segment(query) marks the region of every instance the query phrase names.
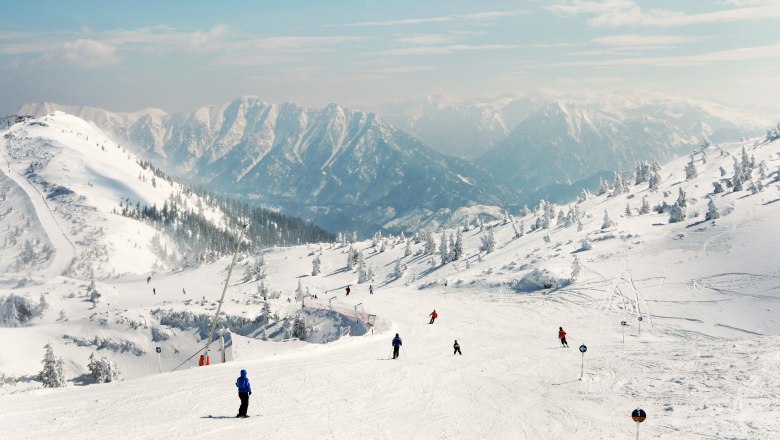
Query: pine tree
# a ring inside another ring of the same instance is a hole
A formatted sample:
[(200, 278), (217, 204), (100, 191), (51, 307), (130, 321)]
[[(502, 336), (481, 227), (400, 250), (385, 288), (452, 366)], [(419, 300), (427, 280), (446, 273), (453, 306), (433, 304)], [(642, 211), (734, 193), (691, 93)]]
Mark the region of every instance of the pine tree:
[(317, 255), (312, 261), (312, 276), (316, 276), (320, 274), (320, 270), (321, 262), (319, 255)]
[(714, 187), (713, 193), (715, 194), (722, 193), (725, 191), (721, 183), (717, 181), (712, 183)]
[(675, 202), (675, 204), (671, 206), (670, 210), (670, 214), (669, 223), (675, 223), (684, 221), (686, 217), (685, 208), (680, 206), (679, 202)]
[(572, 282), (576, 281), (581, 271), (581, 266), (578, 258), (575, 254), (572, 264), (571, 280)]
[(720, 217), (720, 214), (718, 209), (714, 202), (713, 198), (711, 196), (709, 199), (708, 206), (708, 210), (705, 216), (705, 220), (707, 220), (707, 221), (716, 219)]
[(401, 264), (400, 258), (396, 260), (396, 261), (393, 273), (392, 275), (394, 279), (399, 279), (402, 277), (406, 267)]
[(642, 215), (650, 213), (650, 208), (651, 210), (649, 203), (647, 199), (647, 196), (643, 196), (642, 203), (641, 208), (640, 206), (639, 214)]
[(350, 245), (347, 252), (347, 262), (346, 269), (349, 271), (353, 270), (354, 266), (354, 251), (352, 246)]
[(649, 186), (649, 190), (653, 192), (658, 190), (659, 189), (660, 181), (660, 176), (657, 172), (653, 171), (648, 179)]
[(63, 387), (66, 385), (64, 371), (64, 363), (62, 359), (54, 355), (51, 344), (46, 344), (44, 348), (46, 349), (45, 356), (42, 362), (43, 364), (43, 368), (39, 375), (39, 380), (42, 382), (44, 387), (52, 387), (50, 388)]
[(407, 239), (404, 253), (404, 257), (407, 257), (411, 255), (412, 254), (411, 243), (412, 245), (411, 239)]
[(293, 322), (292, 327), (292, 336), (301, 340), (305, 340), (308, 336), (308, 332), (305, 321), (302, 317), (296, 315)]
[(94, 273), (91, 277), (90, 282), (87, 288), (87, 299), (91, 302), (96, 305), (98, 303), (99, 299), (102, 295), (100, 293), (97, 289), (94, 278)]
[(679, 187), (678, 190), (678, 198), (676, 203), (683, 209), (687, 208), (687, 197), (685, 191), (681, 188), (683, 187)]
[(436, 248), (432, 230), (426, 229), (424, 232), (425, 243), (424, 252), (425, 255), (432, 255), (436, 252)]
[(440, 249), (439, 247), (441, 263), (443, 265), (449, 262), (450, 253), (448, 247), (448, 243), (445, 231), (443, 229), (440, 241)]
[(494, 252), (496, 244), (492, 228), (489, 228), (485, 234), (481, 237), (482, 243), (480, 250), (489, 253)]
[(599, 184), (599, 188), (596, 193), (599, 196), (608, 193), (610, 189), (608, 183), (602, 178), (600, 178)]
[(515, 238), (519, 238), (522, 236), (520, 232), (517, 227), (517, 226), (513, 221), (512, 225), (514, 232), (514, 236)]
[(607, 229), (611, 227), (615, 226), (615, 224), (610, 218), (606, 209), (604, 211), (604, 217), (601, 229)]
[(691, 160), (685, 165), (686, 180), (691, 180), (699, 176), (694, 162), (694, 158), (695, 157), (691, 156)]
[(364, 283), (369, 281), (369, 271), (367, 270), (365, 262), (362, 253), (359, 253), (358, 262), (358, 284)]
[(626, 207), (624, 212), (626, 217), (631, 217), (632, 215), (631, 209), (629, 204), (627, 202)]
[(463, 247), (463, 241), (462, 234), (460, 230), (458, 230), (456, 236), (455, 245), (453, 249), (453, 260), (459, 260), (462, 258), (464, 250)]
[(295, 297), (297, 301), (302, 301), (304, 296), (304, 290), (302, 286), (302, 283), (300, 278), (298, 278), (298, 283), (297, 287), (295, 291)]
[(97, 359), (93, 352), (90, 356), (87, 367), (93, 379), (96, 383), (107, 383), (119, 379), (120, 373), (116, 363), (110, 361), (104, 357)]

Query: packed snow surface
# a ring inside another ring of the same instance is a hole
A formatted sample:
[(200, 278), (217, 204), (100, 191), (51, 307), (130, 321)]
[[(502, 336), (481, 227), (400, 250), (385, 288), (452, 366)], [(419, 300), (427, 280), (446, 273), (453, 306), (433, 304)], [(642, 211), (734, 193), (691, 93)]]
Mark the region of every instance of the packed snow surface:
[[(0, 328), (0, 372), (20, 381), (0, 387), (2, 437), (13, 439), (197, 438), (336, 439), (590, 439), (633, 438), (636, 426), (629, 416), (639, 406), (649, 417), (640, 427), (641, 438), (711, 438), (768, 439), (780, 437), (780, 367), (778, 305), (780, 285), (776, 256), (780, 240), (777, 171), (780, 143), (759, 140), (709, 147), (695, 155), (698, 176), (686, 181), (687, 156), (663, 165), (659, 190), (649, 192), (647, 182), (627, 185), (629, 191), (590, 197), (576, 205), (582, 227), (552, 223), (548, 228), (529, 230), (538, 213), (472, 227), (463, 233), (464, 253), (459, 260), (442, 265), (440, 254), (422, 255), (424, 241), (411, 244), (412, 255), (405, 256), (406, 241), (394, 236), (352, 243), (375, 273), (373, 282), (357, 284), (357, 272), (345, 269), (349, 244), (326, 244), (270, 249), (263, 254), (266, 279), (246, 281), (241, 273), (259, 257), (242, 255), (227, 290), (224, 314), (252, 319), (261, 312), (255, 292), (261, 281), (279, 296), (268, 302), (279, 316), (292, 316), (302, 305), (294, 293), (299, 283), (318, 299), (307, 298), (307, 310), (329, 310), (377, 315), (375, 331), (325, 344), (270, 341), (234, 336), (231, 362), (198, 368), (196, 358), (175, 372), (171, 371), (203, 345), (195, 329), (179, 330), (158, 324), (152, 309), (213, 313), (231, 260), (182, 271), (104, 278), (97, 285), (105, 295), (97, 305), (84, 300), (85, 280), (63, 277), (0, 286), (0, 298), (10, 294), (47, 298), (48, 309), (22, 327)], [(713, 194), (712, 182), (731, 176), (733, 158), (740, 159), (742, 149), (756, 160), (751, 180), (762, 188)], [(34, 381), (47, 341), (66, 362), (68, 386), (47, 390)], [(124, 374), (121, 382), (81, 386), (88, 356), (93, 352), (110, 354)], [(652, 206), (677, 201), (680, 187), (687, 193), (686, 220), (669, 224), (670, 213), (637, 214), (644, 195)], [(239, 403), (234, 382), (244, 368), (253, 386), (248, 419), (234, 419)], [(79, 346), (72, 340), (97, 336), (127, 343), (128, 351)], [(404, 341), (400, 359), (391, 359), (391, 338), (397, 331)], [(491, 226), (497, 244), (491, 253), (478, 251)], [(721, 213), (715, 221), (704, 221), (710, 194)], [(58, 253), (65, 244), (46, 226), (45, 232)], [(165, 341), (151, 341), (154, 325), (171, 335)], [(559, 347), (558, 327), (565, 328), (570, 348)], [(314, 255), (321, 256), (321, 275), (311, 276)], [(458, 340), (464, 355), (453, 355), (453, 341)], [(161, 373), (154, 347), (162, 346)], [(403, 275), (395, 277), (396, 261), (402, 262)], [(428, 315), (435, 309), (440, 317), (430, 325)], [(572, 276), (575, 257), (580, 265), (579, 275)], [(441, 230), (432, 233), (438, 246)], [(50, 223), (38, 212), (38, 222)]]

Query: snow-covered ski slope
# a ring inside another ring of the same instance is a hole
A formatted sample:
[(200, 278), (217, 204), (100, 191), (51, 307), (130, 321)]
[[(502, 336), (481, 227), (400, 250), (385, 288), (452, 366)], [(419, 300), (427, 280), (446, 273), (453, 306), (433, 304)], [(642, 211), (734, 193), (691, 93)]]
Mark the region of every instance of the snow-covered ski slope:
[[(94, 438), (441, 439), (632, 439), (636, 430), (629, 413), (639, 406), (649, 414), (641, 429), (641, 438), (709, 438), (770, 439), (780, 437), (779, 319), (780, 281), (775, 255), (780, 241), (780, 195), (775, 180), (780, 142), (752, 141), (706, 148), (706, 164), (696, 154), (698, 177), (685, 181), (686, 156), (662, 166), (660, 190), (650, 193), (647, 183), (631, 185), (629, 194), (591, 197), (579, 204), (582, 228), (557, 226), (529, 232), (535, 214), (514, 218), (518, 228), (525, 223), (525, 235), (517, 239), (511, 223), (492, 225), (497, 244), (492, 253), (478, 252), (483, 233), (477, 228), (464, 232), (464, 258), (432, 268), (429, 256), (419, 255), (425, 243), (412, 244), (413, 255), (404, 258), (405, 243), (385, 237), (385, 252), (365, 241), (354, 244), (375, 272), (374, 295), (368, 295), (368, 284), (357, 284), (357, 273), (345, 269), (348, 248), (329, 244), (269, 250), (265, 255), (268, 286), (284, 293), (272, 307), (282, 316), (301, 304), (290, 302), (299, 281), (322, 300), (335, 296), (345, 310), (357, 304), (387, 324), (387, 329), (326, 344), (271, 343), (257, 359), (240, 356), (228, 364), (156, 374), (157, 360), (148, 334), (119, 325), (119, 317), (141, 315), (158, 306), (197, 310), (198, 303), (185, 303), (184, 297), (218, 299), (229, 260), (183, 272), (156, 275), (150, 285), (143, 279), (103, 280), (102, 287), (110, 293), (110, 306), (100, 302), (95, 311), (65, 296), (75, 285), (56, 282), (2, 289), (4, 293), (48, 294), (50, 310), (26, 327), (1, 330), (0, 372), (34, 375), (47, 340), (53, 341), (55, 354), (68, 358), (69, 379), (83, 370), (92, 347), (78, 347), (57, 335), (65, 333), (86, 336), (93, 331), (134, 340), (144, 355), (117, 354), (115, 359), (131, 379), (108, 384), (42, 390), (30, 382), (0, 394), (0, 425), (5, 439)], [(727, 190), (713, 197), (722, 217), (704, 222), (709, 195), (722, 167), (732, 176), (732, 158), (740, 159), (742, 147), (756, 159), (753, 182), (762, 182), (763, 192)], [(256, 317), (260, 307), (246, 300), (258, 283), (231, 280), (224, 309), (227, 314)], [(679, 187), (687, 191), (687, 219), (669, 225), (669, 214), (635, 214), (646, 194), (650, 205), (677, 200)], [(163, 344), (163, 368), (169, 371), (198, 348), (181, 333)], [(240, 369), (248, 370), (253, 391), (247, 420), (234, 419), (239, 404), (234, 383)], [(558, 288), (534, 288), (528, 273), (544, 269), (558, 278)], [(392, 360), (390, 340), (397, 331), (404, 343), (400, 359)], [(556, 338), (559, 325), (567, 331), (570, 348), (561, 348)], [(322, 274), (311, 276), (313, 254), (321, 254)], [(569, 284), (574, 256), (582, 265), (578, 278)], [(401, 279), (391, 278), (398, 259), (407, 267)], [(96, 311), (108, 322), (99, 327), (87, 318)], [(616, 225), (602, 229), (605, 209)], [(453, 356), (452, 345), (457, 338), (464, 355)], [(426, 323), (433, 308), (440, 314), (433, 326)], [(57, 321), (56, 311), (65, 308), (69, 321)], [(587, 345), (582, 376), (579, 345)], [(759, 162), (767, 164), (767, 177), (759, 178)], [(591, 239), (592, 249), (580, 250), (583, 238)], [(634, 215), (623, 215), (628, 203)]]
[[(49, 269), (39, 275), (50, 277), (69, 271), (76, 274), (95, 272), (100, 276), (128, 273), (145, 273), (157, 268), (167, 267), (151, 247), (151, 239), (158, 233), (151, 227), (141, 222), (119, 215), (120, 202), (161, 207), (171, 195), (182, 190), (180, 185), (155, 177), (153, 172), (140, 166), (137, 158), (107, 136), (92, 124), (61, 112), (55, 112), (40, 118), (16, 125), (4, 132), (0, 144), (0, 166), (4, 174), (26, 193), (35, 210), (35, 216), (45, 231), (47, 239), (55, 249), (53, 261), (47, 262)], [(219, 222), (222, 214), (205, 207), (203, 214)], [(174, 252), (175, 246), (163, 235), (159, 237), (160, 245)], [(190, 195), (188, 202), (195, 206), (197, 198)]]

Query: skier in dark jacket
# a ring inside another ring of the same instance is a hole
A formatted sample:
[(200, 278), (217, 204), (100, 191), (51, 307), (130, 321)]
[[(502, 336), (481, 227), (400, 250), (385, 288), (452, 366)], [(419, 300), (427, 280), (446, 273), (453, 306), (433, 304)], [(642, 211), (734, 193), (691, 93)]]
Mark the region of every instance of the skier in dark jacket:
[(454, 347), (454, 353), (452, 354), (458, 354), (462, 355), (459, 344), (456, 339), (454, 342), (453, 349)]
[(252, 394), (251, 389), (250, 383), (248, 379), (246, 370), (240, 370), (240, 376), (235, 383), (238, 388), (238, 394), (241, 402), (239, 410), (235, 418), (244, 418), (248, 417), (247, 413), (249, 400), (249, 396)]
[(568, 344), (566, 340), (566, 332), (561, 328), (563, 327), (559, 327), (559, 331), (558, 336), (561, 342), (562, 347), (568, 347)]
[(348, 296), (349, 295), (351, 290), (349, 286), (347, 286), (345, 290), (346, 290), (346, 296)]
[(432, 313), (428, 316), (431, 316), (431, 320), (430, 320), (429, 324), (433, 324), (435, 320), (438, 316), (438, 315), (435, 309), (434, 309)]
[(393, 359), (395, 359), (399, 356), (399, 352), (400, 348), (402, 345), (402, 341), (398, 333), (396, 333), (396, 334), (392, 341), (393, 351)]

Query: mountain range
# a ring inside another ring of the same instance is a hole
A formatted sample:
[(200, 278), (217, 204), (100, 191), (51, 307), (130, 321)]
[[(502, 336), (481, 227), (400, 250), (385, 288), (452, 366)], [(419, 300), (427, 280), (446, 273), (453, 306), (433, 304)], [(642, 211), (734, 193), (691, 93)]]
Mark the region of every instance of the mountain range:
[(40, 116), (57, 109), (88, 119), (167, 172), (190, 183), (311, 220), (332, 231), (356, 230), (367, 235), (379, 229), (408, 231), (426, 225), (452, 224), (474, 216), (496, 217), (505, 207), (511, 211), (542, 198), (559, 202), (571, 201), (582, 188), (593, 188), (597, 179), (622, 168), (631, 169), (640, 161), (654, 158), (662, 162), (692, 149), (708, 139), (719, 142), (762, 133), (770, 119), (712, 104), (659, 95), (625, 91), (593, 96), (564, 96), (548, 90), (524, 96), (508, 95), (492, 100), (458, 101), (439, 96), (378, 107), (374, 112), (348, 109), (334, 103), (320, 109), (308, 109), (293, 103), (272, 104), (255, 97), (243, 97), (222, 105), (203, 107), (190, 112), (168, 113), (154, 108), (131, 113), (115, 113), (96, 108), (63, 106), (49, 103), (24, 105), (18, 113)]

